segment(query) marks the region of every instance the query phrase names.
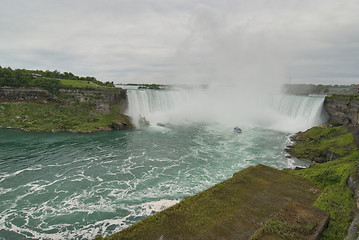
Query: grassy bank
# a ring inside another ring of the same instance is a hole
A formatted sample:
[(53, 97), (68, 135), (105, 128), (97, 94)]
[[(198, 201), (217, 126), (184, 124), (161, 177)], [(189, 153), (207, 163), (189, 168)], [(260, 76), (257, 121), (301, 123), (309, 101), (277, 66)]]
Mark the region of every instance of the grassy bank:
[[(359, 153), (356, 147), (352, 136), (345, 127), (331, 127), (327, 128), (315, 127), (303, 133), (299, 133), (295, 138), (297, 143), (290, 149), (291, 154), (299, 158), (309, 159), (323, 163), (315, 163), (309, 168), (301, 170), (290, 170), (289, 172), (309, 180), (324, 191), (318, 198), (313, 205), (330, 213), (330, 221), (328, 227), (324, 232), (321, 239), (344, 239), (347, 233), (347, 230), (352, 220), (352, 212), (355, 207), (355, 202), (352, 191), (347, 187), (347, 181), (350, 176), (355, 178), (359, 159)], [(328, 162), (324, 162), (326, 158), (325, 155), (332, 152), (337, 155), (337, 159)]]
[(109, 130), (113, 124), (126, 124), (127, 128), (132, 126), (128, 117), (122, 114), (114, 107), (108, 114), (96, 114), (93, 105), (89, 103), (78, 103), (69, 105), (65, 105), (57, 103), (42, 104), (32, 103), (20, 102), (18, 103), (0, 103), (0, 127), (5, 128), (13, 128), (28, 131), (56, 131), (91, 132), (101, 130)]
[(288, 151), (293, 155), (300, 159), (313, 161), (316, 162), (325, 162), (333, 158), (338, 158), (342, 156), (346, 156), (353, 152), (356, 148), (352, 134), (343, 126), (337, 127), (314, 127), (310, 129), (305, 132), (300, 132), (292, 139), (296, 142), (295, 146), (291, 147)]
[(99, 88), (98, 86), (93, 83), (89, 81), (72, 80), (64, 79), (59, 79), (60, 82), (62, 86), (66, 87), (75, 88), (79, 88), (94, 89)]

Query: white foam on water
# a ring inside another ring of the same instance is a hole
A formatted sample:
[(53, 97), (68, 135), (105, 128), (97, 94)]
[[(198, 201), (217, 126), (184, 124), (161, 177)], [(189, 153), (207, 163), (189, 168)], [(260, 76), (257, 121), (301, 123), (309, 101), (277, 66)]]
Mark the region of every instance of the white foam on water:
[(126, 219), (130, 216), (126, 216), (126, 217), (118, 219), (108, 219), (100, 221), (98, 221), (93, 224), (86, 225), (84, 226), (80, 229), (75, 232), (68, 232), (68, 234), (66, 234), (66, 238), (69, 239), (91, 239), (95, 237), (96, 236), (100, 235), (104, 236), (107, 231), (108, 227), (112, 227), (114, 232), (117, 232), (124, 228), (130, 226), (126, 224)]
[[(203, 91), (197, 95), (187, 90), (177, 93), (146, 91), (140, 94), (142, 98), (152, 101), (141, 115), (151, 122), (151, 127), (127, 132), (113, 132), (106, 135), (111, 139), (102, 145), (94, 138), (94, 152), (88, 153), (91, 142), (86, 140), (85, 147), (81, 150), (78, 145), (62, 147), (63, 155), (53, 160), (51, 153), (45, 160), (43, 155), (39, 155), (35, 161), (46, 164), (37, 164), (33, 167), (20, 168), (14, 163), (13, 171), (0, 174), (1, 185), (0, 192), (4, 200), (0, 205), (4, 209), (0, 213), (0, 228), (29, 238), (42, 239), (90, 239), (99, 234), (106, 235), (120, 230), (152, 214), (179, 202), (185, 196), (193, 195), (221, 181), (229, 178), (236, 172), (246, 167), (261, 163), (279, 168), (300, 166), (296, 159), (286, 159), (283, 150), (288, 142), (288, 137), (294, 127), (298, 127), (304, 115), (309, 124), (313, 124), (316, 114), (320, 112), (321, 100), (301, 98), (290, 101), (291, 97), (279, 97), (275, 101), (267, 102), (266, 108), (261, 112), (250, 115), (255, 121), (250, 121), (250, 116), (242, 116), (248, 111), (228, 113), (224, 110), (220, 112), (225, 116), (221, 122), (221, 114), (213, 114), (218, 110), (214, 108), (194, 110), (198, 107), (196, 98), (202, 98)], [(233, 133), (233, 126), (242, 127), (243, 133), (239, 135)], [(272, 131), (280, 125), (286, 126), (291, 131)], [(9, 184), (14, 180), (21, 182), (17, 187)], [(27, 175), (35, 178), (27, 181)], [(165, 123), (164, 127), (155, 124)], [(144, 97), (144, 93), (153, 95)], [(184, 121), (186, 125), (177, 125)], [(54, 134), (53, 139), (60, 135)], [(189, 123), (191, 115), (193, 122)], [(291, 109), (298, 108), (298, 112)]]
[(8, 178), (17, 176), (18, 175), (28, 171), (35, 171), (40, 170), (44, 167), (40, 165), (36, 165), (36, 166), (31, 167), (16, 171), (12, 173), (1, 173), (0, 176), (0, 182), (1, 182)]
[(14, 190), (11, 188), (4, 188), (0, 187), (0, 194), (5, 194), (12, 191)]
[(143, 212), (141, 214), (148, 216), (154, 213), (155, 212), (159, 212), (164, 210), (180, 202), (178, 201), (180, 200), (173, 200), (161, 199), (163, 200), (156, 201), (152, 201), (144, 203), (143, 203), (139, 206), (141, 207)]

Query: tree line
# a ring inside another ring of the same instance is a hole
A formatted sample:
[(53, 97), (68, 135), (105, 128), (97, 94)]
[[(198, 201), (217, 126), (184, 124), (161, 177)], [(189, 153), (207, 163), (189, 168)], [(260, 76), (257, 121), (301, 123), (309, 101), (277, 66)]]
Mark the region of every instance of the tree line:
[(354, 92), (354, 84), (350, 85), (326, 85), (318, 84), (320, 85), (310, 84), (284, 84), (283, 87), (284, 92), (288, 94), (298, 95), (319, 94), (353, 94)]
[(109, 87), (114, 87), (114, 83), (112, 82), (106, 81), (108, 82), (103, 82), (98, 80), (94, 77), (86, 76), (87, 77), (82, 77), (72, 74), (74, 73), (68, 72), (64, 72), (62, 73), (56, 70), (54, 71), (45, 70), (47, 71), (38, 70), (34, 70), (36, 71), (30, 71), (34, 74), (37, 74), (41, 76), (46, 78), (61, 79), (77, 80), (84, 81), (92, 82), (100, 86)]
[(102, 82), (93, 77), (88, 76), (84, 77), (77, 76), (70, 72), (66, 72), (62, 73), (56, 70), (52, 71), (47, 70), (45, 71), (40, 70), (12, 69), (10, 67), (4, 68), (0, 66), (0, 87), (8, 86), (11, 87), (38, 87), (43, 88), (51, 92), (55, 91), (62, 87), (64, 87), (61, 83), (60, 79), (64, 79), (85, 81), (92, 82), (98, 86), (107, 87), (114, 87), (114, 82)]

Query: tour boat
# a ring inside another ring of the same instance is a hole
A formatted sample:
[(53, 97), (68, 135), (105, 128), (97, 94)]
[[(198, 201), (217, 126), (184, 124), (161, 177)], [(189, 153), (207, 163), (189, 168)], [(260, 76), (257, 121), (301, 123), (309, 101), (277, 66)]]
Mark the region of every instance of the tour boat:
[(235, 127), (234, 130), (234, 132), (240, 134), (238, 133), (242, 133), (242, 131), (239, 127)]

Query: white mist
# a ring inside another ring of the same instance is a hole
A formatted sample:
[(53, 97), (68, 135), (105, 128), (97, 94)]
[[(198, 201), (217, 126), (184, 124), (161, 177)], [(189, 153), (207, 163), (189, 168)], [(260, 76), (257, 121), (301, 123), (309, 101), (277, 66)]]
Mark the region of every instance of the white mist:
[(241, 92), (237, 93), (235, 89), (232, 92), (228, 91), (224, 94), (218, 89), (211, 88), (207, 89), (190, 89), (177, 91), (173, 90), (166, 91), (144, 90), (128, 90), (129, 102), (129, 109), (128, 113), (132, 118), (135, 125), (139, 126), (138, 121), (142, 116), (152, 125), (162, 124), (165, 125), (174, 125), (191, 123), (214, 124), (223, 125), (230, 128), (237, 126), (244, 128), (253, 127), (259, 127), (287, 132), (295, 132), (300, 130), (304, 130), (313, 126), (323, 124), (326, 120), (322, 114), (322, 105), (325, 98), (281, 95), (259, 95), (253, 98), (242, 98)]

